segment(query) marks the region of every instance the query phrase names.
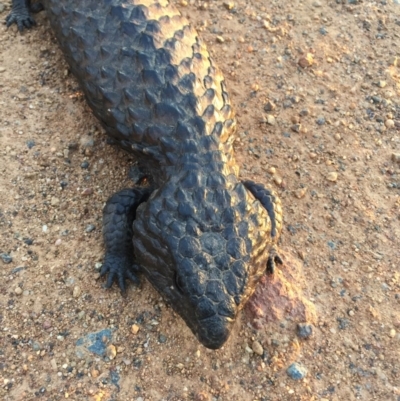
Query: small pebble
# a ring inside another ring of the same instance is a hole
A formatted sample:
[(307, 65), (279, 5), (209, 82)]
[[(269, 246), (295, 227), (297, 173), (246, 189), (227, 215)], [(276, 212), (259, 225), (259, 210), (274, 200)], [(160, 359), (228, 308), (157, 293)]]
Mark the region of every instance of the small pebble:
[(41, 344), (35, 341), (32, 343), (32, 347), (33, 351), (40, 351), (41, 349)]
[(16, 287), (14, 291), (15, 294), (17, 295), (21, 295), (23, 291), (22, 290), (20, 287)]
[(392, 338), (394, 338), (396, 334), (396, 330), (395, 329), (391, 329), (389, 333), (389, 337)]
[(137, 334), (140, 328), (138, 325), (134, 324), (131, 327), (131, 332), (135, 335)]
[(0, 73), (1, 73), (6, 71), (5, 67), (0, 66)]
[(326, 36), (328, 32), (326, 28), (325, 27), (321, 27), (319, 30), (320, 34), (323, 34), (321, 35)]
[(12, 258), (9, 254), (5, 253), (1, 253), (3, 254), (0, 254), (0, 256), (2, 260), (5, 264), (7, 264), (11, 263), (13, 259)]
[(51, 199), (51, 202), (50, 202), (52, 206), (56, 206), (59, 205), (60, 201), (58, 198), (53, 196)]
[(216, 39), (217, 42), (220, 43), (224, 43), (225, 41), (223, 37), (221, 36), (217, 36)]
[(253, 354), (253, 352), (252, 347), (251, 349), (247, 343), (245, 343), (244, 346), (245, 351), (249, 354)]
[(115, 357), (117, 353), (116, 348), (113, 344), (109, 344), (106, 349), (106, 353), (105, 353), (107, 357), (111, 360), (113, 360)]
[(325, 118), (322, 116), (321, 116), (317, 118), (316, 123), (319, 125), (324, 125), (326, 122)]
[(394, 120), (390, 119), (387, 119), (385, 122), (385, 124), (386, 128), (391, 129), (395, 127), (395, 123)]
[(264, 105), (264, 110), (267, 112), (273, 111), (276, 107), (274, 103), (273, 102), (268, 100)]
[(73, 290), (73, 294), (72, 294), (74, 298), (78, 298), (80, 296), (81, 292), (81, 290), (79, 286), (75, 286)]
[(294, 380), (300, 380), (306, 377), (308, 371), (306, 367), (299, 363), (293, 363), (293, 364), (289, 366), (286, 372), (287, 372), (288, 376)]
[(235, 6), (235, 3), (231, 2), (225, 2), (223, 3), (224, 7), (228, 10), (232, 10)]
[(291, 130), (297, 133), (299, 133), (301, 130), (301, 124), (294, 124), (291, 126)]
[(81, 168), (86, 169), (88, 169), (90, 165), (88, 161), (85, 161), (81, 163)]
[(29, 246), (33, 244), (33, 239), (29, 238), (23, 238), (23, 242), (27, 245)]
[(300, 188), (294, 191), (294, 194), (296, 198), (301, 199), (304, 197), (307, 191), (307, 187), (303, 188)]
[(297, 336), (303, 339), (307, 339), (311, 337), (313, 333), (313, 327), (311, 324), (303, 323), (299, 323), (297, 326)]
[(313, 63), (313, 58), (312, 54), (309, 53), (305, 56), (301, 57), (298, 61), (298, 65), (302, 68), (306, 68), (312, 65)]
[(400, 154), (394, 153), (393, 152), (391, 157), (393, 162), (400, 163)]
[(326, 178), (327, 180), (332, 182), (336, 182), (338, 178), (338, 173), (336, 172), (331, 172), (327, 174)]
[(89, 195), (93, 194), (93, 189), (91, 188), (86, 188), (82, 191), (82, 195), (85, 196), (89, 196)]
[(33, 140), (28, 140), (26, 143), (26, 144), (28, 148), (28, 149), (32, 149), (35, 145), (35, 141)]
[(50, 321), (46, 320), (47, 321), (44, 321), (42, 325), (43, 329), (47, 330), (51, 328), (52, 327), (52, 323)]
[(381, 97), (377, 96), (372, 96), (371, 99), (374, 104), (380, 104), (382, 101)]
[(90, 224), (86, 226), (85, 231), (85, 232), (89, 233), (95, 230), (96, 227), (94, 226), (96, 225)]
[(276, 175), (274, 175), (273, 180), (276, 183), (274, 184), (281, 185), (283, 181), (283, 179), (282, 178)]
[(53, 359), (55, 358), (51, 359), (50, 364), (51, 362), (51, 366), (54, 371), (57, 371), (57, 363), (55, 359)]
[(165, 336), (166, 335), (160, 334), (158, 338), (159, 343), (165, 343), (167, 341), (167, 337)]
[(262, 356), (264, 352), (264, 350), (262, 346), (259, 341), (254, 341), (252, 344), (252, 350), (258, 355)]
[(275, 126), (276, 121), (275, 117), (272, 115), (267, 115), (267, 122), (268, 124), (273, 126), (274, 124)]

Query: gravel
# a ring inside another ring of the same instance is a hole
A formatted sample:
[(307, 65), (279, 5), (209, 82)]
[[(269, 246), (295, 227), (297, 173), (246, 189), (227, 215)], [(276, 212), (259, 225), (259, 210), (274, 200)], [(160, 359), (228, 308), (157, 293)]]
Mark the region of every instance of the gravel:
[(12, 262), (13, 260), (13, 259), (10, 254), (6, 253), (2, 253), (1, 252), (0, 257), (5, 264), (8, 264)]
[(299, 363), (293, 363), (288, 367), (286, 371), (289, 377), (293, 379), (294, 380), (300, 380), (306, 377), (308, 372), (307, 368), (301, 364)]
[(305, 339), (307, 339), (311, 337), (313, 333), (313, 327), (311, 324), (303, 323), (299, 323), (297, 326), (297, 334), (300, 338)]

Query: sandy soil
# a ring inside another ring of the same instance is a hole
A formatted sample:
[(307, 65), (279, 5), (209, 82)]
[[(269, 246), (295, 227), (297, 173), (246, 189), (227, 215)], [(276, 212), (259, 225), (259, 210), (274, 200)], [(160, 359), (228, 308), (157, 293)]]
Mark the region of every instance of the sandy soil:
[[(266, 278), (251, 306), (241, 316), (228, 343), (220, 351), (207, 350), (196, 341), (187, 327), (146, 281), (140, 289), (131, 287), (124, 299), (116, 288), (106, 291), (97, 277), (102, 257), (101, 216), (105, 200), (118, 189), (131, 185), (128, 174), (132, 161), (124, 152), (107, 145), (105, 135), (90, 111), (55, 42), (44, 13), (36, 16), (38, 27), (21, 35), (13, 28), (0, 27), (0, 367), (0, 399), (7, 400), (172, 400), (371, 400), (400, 401), (400, 275), (399, 271), (400, 143), (400, 5), (398, 1), (341, 0), (237, 1), (231, 3), (183, 1), (176, 4), (195, 24), (224, 73), (238, 117), (236, 152), (242, 176), (271, 184), (281, 196), (285, 213), (284, 229), (280, 245), (285, 264), (273, 279)], [(295, 361), (308, 370), (304, 379), (295, 381), (285, 371)], [(313, 327), (313, 335), (307, 340), (300, 338), (295, 325), (305, 321)], [(0, 20), (5, 20), (11, 2), (0, 2)], [(95, 348), (87, 349), (88, 335), (100, 332)]]

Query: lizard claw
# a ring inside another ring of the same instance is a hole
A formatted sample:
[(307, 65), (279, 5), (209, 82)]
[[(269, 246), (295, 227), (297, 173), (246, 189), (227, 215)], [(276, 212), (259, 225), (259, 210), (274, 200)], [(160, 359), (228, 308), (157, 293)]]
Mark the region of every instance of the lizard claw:
[(267, 267), (266, 269), (267, 273), (272, 274), (273, 274), (275, 270), (276, 264), (282, 265), (283, 264), (283, 260), (281, 258), (277, 253), (275, 249), (272, 249), (269, 256), (267, 263)]
[(28, 11), (14, 11), (14, 10), (10, 12), (10, 13), (6, 18), (6, 26), (9, 27), (13, 24), (16, 23), (19, 30), (21, 32), (26, 28), (28, 29), (37, 24), (36, 23), (35, 21), (31, 16)]
[(134, 284), (139, 285), (141, 281), (137, 275), (139, 268), (136, 264), (132, 264), (122, 257), (114, 255), (106, 255), (105, 260), (100, 273), (100, 277), (107, 275), (107, 279), (104, 288), (110, 288), (116, 281), (120, 289), (122, 294), (126, 294), (126, 280), (131, 280)]

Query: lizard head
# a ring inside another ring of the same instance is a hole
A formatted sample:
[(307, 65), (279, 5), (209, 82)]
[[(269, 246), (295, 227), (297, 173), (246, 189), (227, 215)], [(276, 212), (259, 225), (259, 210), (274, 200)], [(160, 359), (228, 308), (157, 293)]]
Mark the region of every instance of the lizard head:
[(146, 203), (139, 206), (133, 227), (135, 255), (146, 277), (179, 314), (204, 346), (214, 349), (220, 348), (228, 338), (238, 314), (254, 290), (257, 282), (265, 270), (268, 255), (271, 245), (269, 239), (271, 223), (267, 213), (260, 204), (234, 175), (226, 177), (221, 174), (203, 175), (196, 171), (189, 171), (186, 176), (172, 178), (162, 187), (154, 192)]

